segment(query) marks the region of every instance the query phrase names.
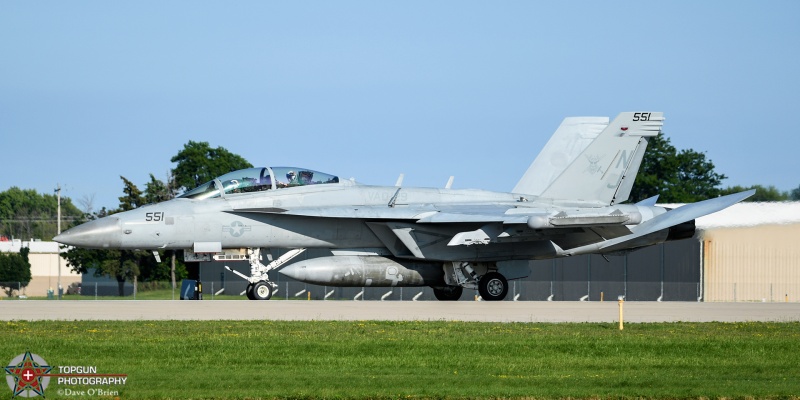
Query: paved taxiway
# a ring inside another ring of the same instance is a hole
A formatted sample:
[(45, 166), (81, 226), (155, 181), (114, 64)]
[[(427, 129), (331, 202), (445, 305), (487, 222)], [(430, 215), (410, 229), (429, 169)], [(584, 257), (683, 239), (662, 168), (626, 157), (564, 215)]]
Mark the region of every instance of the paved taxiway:
[[(15, 320), (410, 320), (433, 321), (445, 320), (509, 322), (618, 322), (618, 302), (450, 302), (310, 301), (244, 301), (222, 300), (213, 301), (99, 300), (68, 301), (4, 300), (0, 302), (0, 321)], [(706, 303), (684, 302), (625, 302), (623, 319), (627, 322), (673, 322), (677, 321), (698, 322), (720, 321), (727, 322), (750, 321), (800, 321), (800, 303)]]

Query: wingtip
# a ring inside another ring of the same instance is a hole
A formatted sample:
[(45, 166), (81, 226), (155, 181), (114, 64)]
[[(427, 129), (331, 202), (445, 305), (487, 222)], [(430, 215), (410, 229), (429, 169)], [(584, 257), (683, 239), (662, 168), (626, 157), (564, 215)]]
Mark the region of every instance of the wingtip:
[(722, 197), (736, 198), (737, 203), (746, 199), (753, 196), (756, 192), (758, 190), (754, 189), (750, 189), (750, 190), (745, 191), (727, 195)]

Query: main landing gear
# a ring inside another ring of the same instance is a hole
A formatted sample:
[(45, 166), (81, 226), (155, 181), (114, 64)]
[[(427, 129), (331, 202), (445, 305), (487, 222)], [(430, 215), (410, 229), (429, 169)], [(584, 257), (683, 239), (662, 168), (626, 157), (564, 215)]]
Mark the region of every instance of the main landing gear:
[(437, 299), (441, 301), (451, 301), (458, 300), (461, 296), (464, 288), (477, 289), (482, 299), (486, 301), (499, 301), (505, 299), (508, 292), (509, 287), (507, 279), (497, 271), (496, 263), (479, 263), (473, 264), (466, 262), (444, 264), (446, 286), (440, 287), (433, 287), (434, 294)]
[(268, 272), (278, 268), (302, 253), (307, 249), (294, 249), (289, 251), (277, 259), (266, 265), (261, 264), (261, 248), (248, 248), (248, 258), (251, 268), (251, 276), (249, 277), (226, 266), (224, 267), (230, 271), (241, 277), (249, 282), (245, 293), (248, 299), (253, 300), (268, 300), (277, 292), (278, 288), (276, 283), (269, 280)]
[(488, 272), (479, 279), (478, 284), (478, 289), (479, 293), (484, 300), (491, 301), (496, 301), (503, 300), (506, 296), (508, 292), (508, 283), (505, 277), (501, 274), (497, 272)]
[(463, 292), (463, 286), (446, 286), (438, 288), (433, 286), (433, 291), (436, 298), (441, 301), (455, 301), (459, 300)]

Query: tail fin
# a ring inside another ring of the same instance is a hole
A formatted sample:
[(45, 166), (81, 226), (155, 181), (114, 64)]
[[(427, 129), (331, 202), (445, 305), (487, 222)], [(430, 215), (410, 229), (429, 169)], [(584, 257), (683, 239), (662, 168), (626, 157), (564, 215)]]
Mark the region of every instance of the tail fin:
[(598, 136), (609, 124), (609, 117), (569, 117), (564, 119), (561, 124), (511, 192), (539, 196)]
[(549, 199), (586, 201), (606, 205), (619, 203), (627, 200), (643, 158), (647, 143), (647, 138), (659, 134), (664, 118), (662, 112), (625, 112), (616, 117), (563, 171), (559, 176), (555, 179), (541, 192), (540, 197)]

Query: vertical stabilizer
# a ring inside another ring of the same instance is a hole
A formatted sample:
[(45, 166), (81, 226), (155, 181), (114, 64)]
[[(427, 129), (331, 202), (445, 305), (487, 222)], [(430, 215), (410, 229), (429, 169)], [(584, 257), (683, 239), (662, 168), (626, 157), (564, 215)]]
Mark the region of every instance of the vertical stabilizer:
[(539, 196), (598, 136), (609, 123), (609, 117), (569, 117), (564, 120), (544, 147), (512, 191), (514, 193), (521, 193)]
[(657, 136), (663, 124), (663, 112), (625, 112), (616, 117), (563, 171), (540, 195), (543, 198), (562, 200), (577, 200), (607, 205), (621, 202), (627, 200), (642, 160), (647, 143), (647, 137)]

